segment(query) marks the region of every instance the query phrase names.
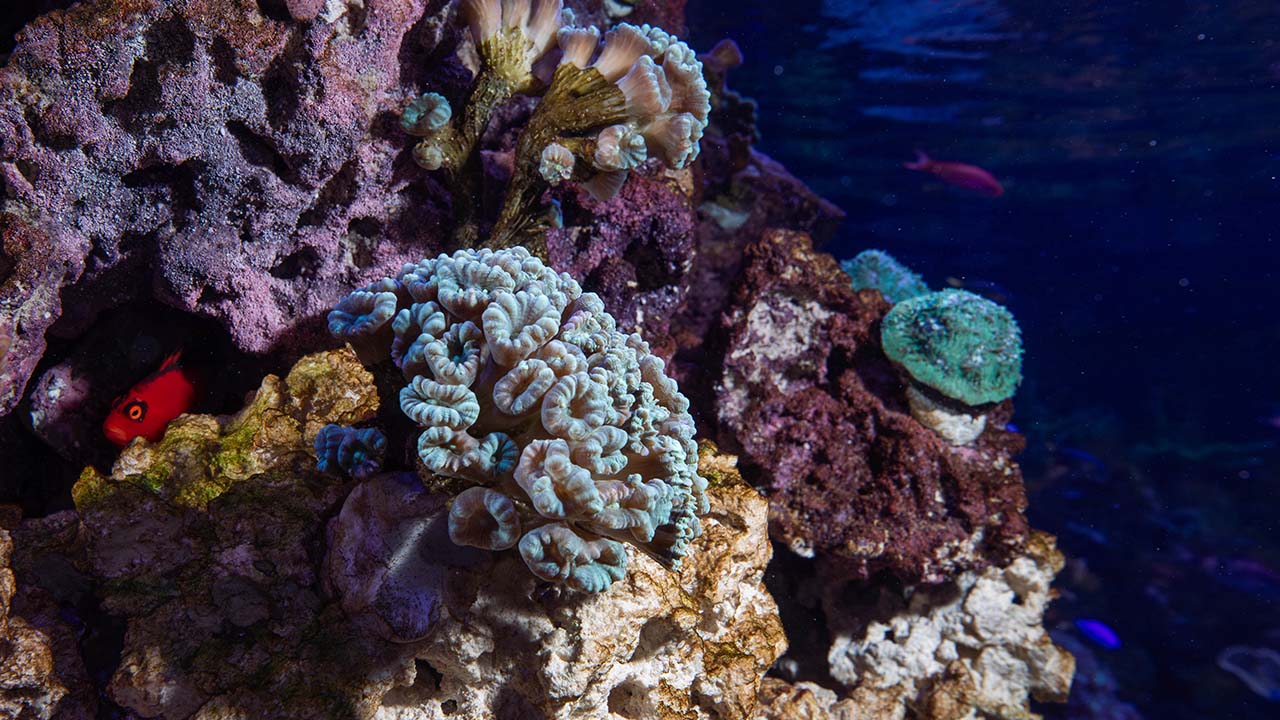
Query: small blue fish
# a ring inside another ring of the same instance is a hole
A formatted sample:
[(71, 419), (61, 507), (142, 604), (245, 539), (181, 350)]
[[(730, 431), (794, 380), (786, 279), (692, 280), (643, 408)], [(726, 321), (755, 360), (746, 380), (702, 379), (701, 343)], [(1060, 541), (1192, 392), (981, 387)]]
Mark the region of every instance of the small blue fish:
[(1083, 618), (1075, 620), (1074, 625), (1089, 639), (1104, 649), (1113, 650), (1120, 648), (1122, 643), (1116, 632), (1100, 620)]

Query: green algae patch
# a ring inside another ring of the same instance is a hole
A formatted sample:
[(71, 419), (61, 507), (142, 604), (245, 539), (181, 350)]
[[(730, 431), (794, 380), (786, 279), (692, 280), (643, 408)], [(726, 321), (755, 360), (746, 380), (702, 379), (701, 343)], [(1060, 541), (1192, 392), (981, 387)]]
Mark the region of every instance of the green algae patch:
[(707, 480), (708, 488), (725, 488), (746, 484), (737, 467), (737, 456), (722, 453), (714, 443), (708, 440), (700, 440), (698, 444), (699, 448), (699, 474)]
[(82, 512), (93, 507), (109, 496), (111, 492), (109, 487), (110, 479), (100, 473), (96, 468), (86, 467), (82, 472), (72, 488), (72, 498), (76, 508)]
[(87, 467), (73, 489), (73, 500), (82, 512), (110, 500), (122, 484), (137, 487), (173, 506), (202, 511), (231, 487), (274, 470), (294, 470), (310, 462), (311, 437), (327, 423), (355, 424), (374, 417), (379, 403), (372, 376), (348, 349), (307, 355), (298, 362), (284, 380), (268, 375), (247, 406), (232, 416), (184, 415), (172, 422), (159, 442), (134, 441), (121, 452), (109, 476)]

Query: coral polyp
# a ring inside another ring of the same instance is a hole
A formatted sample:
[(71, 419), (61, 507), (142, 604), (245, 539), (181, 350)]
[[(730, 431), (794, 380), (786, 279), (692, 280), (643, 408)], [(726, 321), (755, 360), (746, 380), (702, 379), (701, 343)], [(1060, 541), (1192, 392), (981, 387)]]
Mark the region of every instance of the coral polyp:
[(854, 289), (874, 289), (879, 291), (889, 303), (895, 303), (923, 295), (931, 291), (920, 275), (909, 269), (887, 253), (879, 250), (869, 249), (857, 254), (853, 259), (841, 261), (841, 268), (850, 275)]
[(1005, 307), (967, 291), (950, 289), (916, 296), (898, 303), (887, 313), (883, 321), (881, 335), (885, 354), (909, 375), (906, 393), (912, 415), (956, 446), (969, 444), (984, 431), (986, 420), (983, 411), (974, 407), (1002, 401), (1012, 396), (1021, 380), (1022, 347), (1020, 330), (1012, 314)]
[[(538, 231), (546, 227), (545, 215), (538, 208), (543, 188), (574, 179), (597, 199), (611, 199), (621, 188), (631, 170), (650, 157), (675, 170), (695, 161), (712, 106), (701, 63), (688, 45), (659, 28), (621, 23), (602, 36), (596, 27), (576, 28), (573, 12), (563, 9), (561, 0), (465, 0), (460, 6), (481, 62), (463, 113), (458, 117), (443, 96), (429, 92), (412, 101), (402, 112), (401, 124), (406, 133), (423, 138), (414, 149), (414, 158), (424, 169), (448, 171), (459, 216), (456, 237), (464, 245), (474, 245), (478, 235), (472, 202), (480, 170), (474, 158), (476, 146), (496, 108), (516, 94), (543, 95), (517, 143), (511, 187), (488, 244), (499, 248), (527, 242), (540, 250)], [(551, 50), (560, 47), (558, 66)]]
[(1022, 348), (1020, 330), (1011, 313), (1005, 308), (980, 296), (961, 290), (943, 290), (900, 302), (886, 315), (882, 328), (883, 345), (889, 358), (903, 366), (915, 380), (953, 399), (969, 405), (979, 405), (1003, 400), (1013, 395), (1021, 379)]
[[(698, 473), (698, 452), (688, 402), (639, 334), (623, 335), (596, 295), (583, 292), (576, 281), (547, 267), (523, 247), (502, 250), (462, 250), (405, 266), (396, 278), (387, 278), (376, 285), (398, 304), (383, 354), (407, 382), (399, 392), (400, 410), (418, 426), (417, 459), (424, 474), (458, 480), (465, 488), (453, 499), (448, 519), (450, 537), (457, 543), (496, 551), (516, 546), (531, 571), (540, 578), (587, 592), (600, 592), (625, 574), (626, 554), (622, 543), (632, 544), (671, 569), (677, 568), (701, 530), (699, 516), (707, 512), (706, 482)], [(331, 325), (339, 338), (366, 341), (349, 331), (352, 308), (368, 312), (370, 290), (359, 289), (332, 314)]]

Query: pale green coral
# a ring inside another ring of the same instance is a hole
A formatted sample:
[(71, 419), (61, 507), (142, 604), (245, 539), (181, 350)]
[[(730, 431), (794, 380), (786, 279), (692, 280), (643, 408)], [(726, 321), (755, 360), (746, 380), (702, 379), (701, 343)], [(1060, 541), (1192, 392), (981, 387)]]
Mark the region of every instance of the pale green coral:
[(1012, 396), (1021, 380), (1022, 349), (1020, 331), (1014, 318), (1006, 308), (975, 294), (960, 290), (945, 290), (916, 297), (896, 304), (882, 321), (882, 343), (887, 356), (907, 370), (915, 381), (969, 406), (1001, 401)]
[(888, 302), (895, 303), (929, 293), (930, 289), (920, 276), (909, 269), (887, 253), (879, 250), (868, 249), (858, 253), (853, 259), (841, 261), (841, 267), (852, 279), (852, 285), (855, 290), (874, 289), (879, 291)]
[(437, 93), (425, 93), (413, 101), (406, 107), (401, 116), (401, 126), (410, 135), (425, 136), (440, 130), (448, 124), (452, 116), (452, 109), (447, 99)]

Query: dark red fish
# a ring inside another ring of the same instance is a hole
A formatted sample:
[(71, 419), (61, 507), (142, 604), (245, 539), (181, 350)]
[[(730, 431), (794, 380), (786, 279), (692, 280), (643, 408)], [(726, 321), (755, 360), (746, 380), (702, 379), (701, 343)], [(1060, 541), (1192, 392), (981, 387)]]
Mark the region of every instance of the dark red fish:
[(977, 192), (990, 197), (1000, 197), (1005, 191), (1000, 182), (989, 172), (979, 167), (964, 163), (935, 161), (922, 151), (916, 150), (917, 161), (905, 163), (904, 168), (931, 173), (948, 184)]
[(162, 437), (169, 422), (191, 409), (197, 397), (198, 375), (181, 363), (181, 350), (167, 357), (155, 372), (142, 380), (114, 402), (111, 410), (103, 424), (103, 430), (106, 437), (118, 446), (123, 447), (137, 437), (142, 437), (153, 443)]

